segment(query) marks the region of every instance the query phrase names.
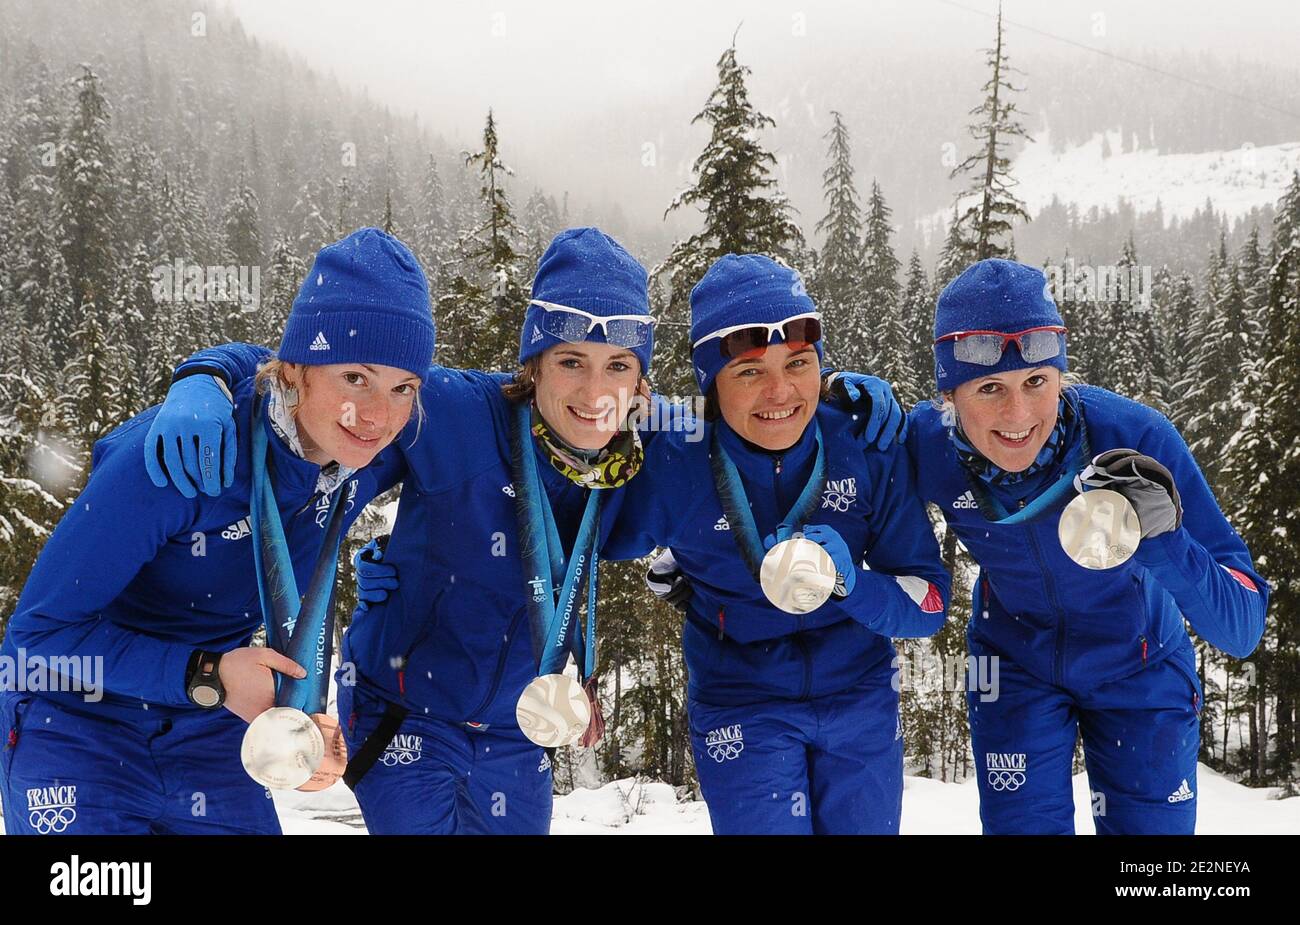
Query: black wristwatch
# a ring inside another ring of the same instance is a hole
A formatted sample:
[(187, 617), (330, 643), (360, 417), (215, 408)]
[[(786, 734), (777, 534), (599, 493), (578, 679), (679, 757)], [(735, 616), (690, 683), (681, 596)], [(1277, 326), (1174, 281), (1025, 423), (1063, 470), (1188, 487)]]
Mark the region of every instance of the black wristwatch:
[(221, 653), (195, 650), (191, 657), (187, 671), (186, 689), (188, 697), (193, 704), (205, 709), (215, 709), (221, 707), (225, 700), (225, 690), (220, 680), (218, 671)]

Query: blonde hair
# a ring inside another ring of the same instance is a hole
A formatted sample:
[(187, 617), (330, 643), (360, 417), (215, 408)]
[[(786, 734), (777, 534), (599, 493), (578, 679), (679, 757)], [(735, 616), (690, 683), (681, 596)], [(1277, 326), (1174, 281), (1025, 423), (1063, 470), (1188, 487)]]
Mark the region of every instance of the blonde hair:
[[(254, 379), (256, 394), (263, 394), (268, 391), (273, 381), (282, 390), (297, 388), (301, 399), (288, 410), (295, 421), (302, 398), (308, 389), (308, 371), (311, 367), (305, 364), (290, 364), (273, 355), (258, 366)], [(417, 427), (413, 440), (417, 439), (425, 419), (425, 411), (423, 407), (421, 389), (415, 388), (414, 409), (416, 415)], [(286, 368), (291, 365), (297, 365), (301, 370), (301, 380), (295, 385), (288, 377)]]

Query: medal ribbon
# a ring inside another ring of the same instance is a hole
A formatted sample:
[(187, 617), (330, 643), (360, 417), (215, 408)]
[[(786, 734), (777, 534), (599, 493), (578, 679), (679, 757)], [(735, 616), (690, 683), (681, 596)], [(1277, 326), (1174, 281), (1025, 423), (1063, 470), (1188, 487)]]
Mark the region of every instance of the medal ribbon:
[[(570, 650), (574, 655), (583, 682), (590, 678), (595, 668), (596, 609), (598, 560), (597, 544), (603, 495), (600, 490), (590, 490), (572, 553), (568, 557), (567, 566), (552, 507), (540, 477), (531, 435), (529, 405), (520, 403), (513, 411), (511, 425), (512, 477), (516, 486), (515, 505), (520, 534), (521, 554), (529, 587), (528, 605), (530, 627), (540, 675), (562, 673)], [(579, 595), (585, 580), (587, 585), (587, 624), (584, 638), (577, 610)], [(564, 573), (557, 604), (554, 578)]]
[(986, 519), (999, 524), (1017, 524), (1029, 521), (1054, 505), (1071, 492), (1075, 476), (1083, 470), (1091, 456), (1086, 427), (1080, 422), (1079, 438), (1073, 455), (1065, 465), (1059, 478), (1025, 507), (1011, 513), (1006, 508), (975, 474), (967, 470), (967, 476), (975, 499)]
[(254, 562), (260, 599), (266, 627), (267, 645), (303, 666), (308, 674), (301, 680), (275, 673), (277, 686), (276, 705), (296, 708), (308, 714), (325, 712), (328, 695), (328, 675), (332, 653), (334, 621), (334, 591), (345, 506), (342, 500), (343, 484), (330, 494), (330, 506), (323, 544), (312, 571), (306, 594), (300, 598), (292, 563), (268, 468), (269, 445), (262, 413), (262, 401), (256, 401), (253, 413), (251, 519), (254, 533)]
[[(765, 552), (739, 472), (718, 438), (719, 429), (723, 424), (713, 424), (711, 438), (711, 466), (716, 489), (733, 537), (749, 570), (757, 582)], [(812, 425), (815, 429), (817, 452), (810, 477), (795, 504), (776, 530), (776, 541), (782, 542), (803, 525), (816, 508), (826, 480), (825, 452), (819, 425), (814, 417)]]

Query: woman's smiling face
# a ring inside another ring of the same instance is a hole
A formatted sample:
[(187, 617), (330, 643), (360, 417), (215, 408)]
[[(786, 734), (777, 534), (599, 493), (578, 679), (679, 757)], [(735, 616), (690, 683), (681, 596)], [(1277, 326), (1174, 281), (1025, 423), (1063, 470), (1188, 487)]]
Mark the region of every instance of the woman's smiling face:
[(1010, 472), (1023, 471), (1034, 462), (1056, 424), (1061, 387), (1061, 373), (1056, 367), (1045, 366), (1027, 370), (1018, 370), (980, 377), (963, 383), (950, 393), (962, 431), (977, 451), (1003, 470)]
[(548, 349), (541, 354), (535, 381), (535, 399), (539, 413), (562, 441), (577, 449), (594, 450), (605, 447), (626, 422), (631, 402), (636, 396), (641, 374), (639, 359), (629, 349), (599, 342), (586, 341), (576, 344), (562, 344)]
[(409, 371), (387, 366), (352, 363), (309, 366), (286, 364), (286, 377), (298, 390), (300, 399), (293, 413), (306, 458), (318, 465), (325, 465), (332, 461), (353, 469), (363, 468), (396, 437), (408, 421), (422, 380)]
[(725, 421), (739, 436), (767, 450), (784, 450), (796, 444), (818, 408), (821, 380), (817, 352), (811, 344), (800, 342), (793, 349), (784, 342), (775, 342), (766, 347), (741, 355), (727, 364), (715, 379), (719, 407)]

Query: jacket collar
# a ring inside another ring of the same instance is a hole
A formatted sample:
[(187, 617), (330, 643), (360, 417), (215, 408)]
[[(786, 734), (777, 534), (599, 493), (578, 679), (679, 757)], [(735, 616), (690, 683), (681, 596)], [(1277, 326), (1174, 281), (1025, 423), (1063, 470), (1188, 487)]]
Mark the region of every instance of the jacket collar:
[(777, 451), (766, 450), (740, 437), (721, 417), (711, 425), (716, 429), (719, 442), (735, 465), (746, 485), (756, 488), (775, 488), (778, 492), (777, 503), (793, 503), (811, 473), (816, 455), (816, 417), (814, 416), (794, 445), (786, 449)]

